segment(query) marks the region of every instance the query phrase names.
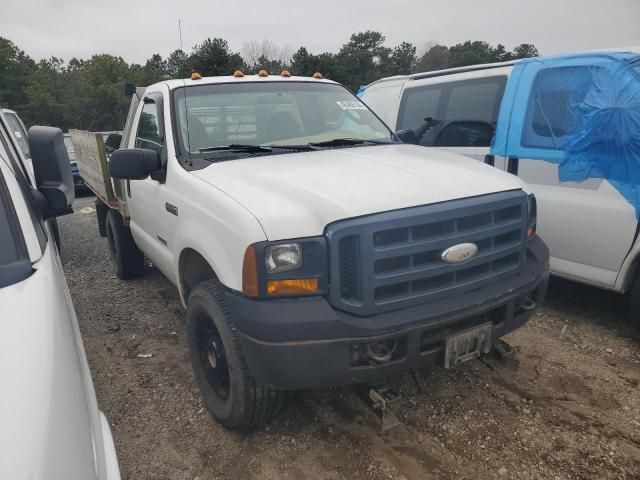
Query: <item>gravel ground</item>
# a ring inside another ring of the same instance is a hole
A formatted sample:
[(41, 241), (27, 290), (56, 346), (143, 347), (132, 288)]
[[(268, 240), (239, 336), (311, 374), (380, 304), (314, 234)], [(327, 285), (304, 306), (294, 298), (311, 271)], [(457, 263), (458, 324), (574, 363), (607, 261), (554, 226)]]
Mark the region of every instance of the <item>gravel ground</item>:
[(492, 358), (469, 363), (451, 371), (436, 369), (418, 374), (419, 388), (409, 375), (394, 384), (403, 395), (395, 407), (403, 425), (383, 434), (378, 431), (377, 419), (349, 388), (299, 392), (288, 396), (283, 412), (264, 428), (249, 434), (231, 433), (216, 425), (203, 406), (191, 372), (184, 335), (184, 313), (175, 288), (154, 268), (148, 267), (143, 279), (126, 282), (117, 279), (108, 257), (106, 241), (98, 236), (92, 197), (78, 198), (73, 215), (61, 218), (62, 256), (94, 379), (99, 403), (111, 423), (123, 479), (463, 479), (640, 479), (640, 335), (631, 328), (620, 296), (567, 281), (552, 281), (546, 306), (523, 328), (505, 338), (516, 350), (515, 360), (503, 363)]

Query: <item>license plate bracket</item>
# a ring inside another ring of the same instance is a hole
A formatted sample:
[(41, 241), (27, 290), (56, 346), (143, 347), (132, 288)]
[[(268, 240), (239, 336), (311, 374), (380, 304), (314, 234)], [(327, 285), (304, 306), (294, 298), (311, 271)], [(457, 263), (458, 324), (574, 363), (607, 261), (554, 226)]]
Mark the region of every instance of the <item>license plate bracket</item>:
[(444, 365), (447, 369), (478, 357), (483, 354), (489, 353), (492, 348), (492, 336), (493, 326), (491, 322), (471, 328), (461, 333), (449, 336), (446, 340)]

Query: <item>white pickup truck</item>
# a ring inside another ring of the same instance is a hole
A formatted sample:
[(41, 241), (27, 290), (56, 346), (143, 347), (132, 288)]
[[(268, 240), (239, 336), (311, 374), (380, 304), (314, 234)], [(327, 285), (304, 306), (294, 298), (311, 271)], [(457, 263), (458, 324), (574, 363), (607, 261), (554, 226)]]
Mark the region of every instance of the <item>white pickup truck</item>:
[(212, 416), (229, 428), (249, 427), (269, 418), (279, 407), (283, 390), (376, 382), (437, 363), (448, 367), (490, 351), (500, 337), (524, 324), (544, 298), (548, 276), (548, 250), (535, 231), (535, 200), (516, 177), (458, 155), (401, 143), (383, 122), (343, 86), (325, 79), (267, 75), (245, 76), (239, 71), (234, 76), (167, 81), (136, 91), (120, 148), (107, 162), (101, 142), (88, 132), (71, 132), (82, 177), (99, 196), (97, 212), (100, 230), (107, 237), (119, 278), (132, 278), (143, 273), (144, 255), (176, 285), (187, 311), (186, 330), (194, 374)]

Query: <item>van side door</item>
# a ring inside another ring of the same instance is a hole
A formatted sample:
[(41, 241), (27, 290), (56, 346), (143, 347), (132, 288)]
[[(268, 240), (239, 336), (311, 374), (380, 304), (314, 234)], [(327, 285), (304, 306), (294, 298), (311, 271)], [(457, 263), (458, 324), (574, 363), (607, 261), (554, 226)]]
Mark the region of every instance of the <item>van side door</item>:
[[(464, 155), (480, 161), (484, 161), (489, 149), (494, 132), (500, 104), (507, 79), (508, 67), (420, 79), (407, 82), (402, 98), (398, 114), (397, 129), (423, 130), (430, 117), (431, 125), (420, 137), (420, 144), (424, 146), (433, 146)], [(496, 168), (506, 168), (498, 158), (495, 163)]]
[(503, 155), (517, 168), (514, 172), (530, 185), (532, 192), (536, 194), (538, 206), (538, 232), (548, 245), (551, 253), (550, 266), (554, 274), (606, 287), (613, 288), (620, 268), (633, 243), (638, 225), (634, 208), (606, 178), (586, 178), (579, 181), (560, 181), (560, 166), (565, 160), (564, 150), (570, 136), (580, 131), (582, 119), (576, 112), (576, 106), (581, 104), (590, 91), (591, 79), (607, 62), (606, 55), (592, 54), (567, 57), (566, 61), (539, 59), (517, 65), (514, 69), (505, 93), (492, 152), (497, 157)]

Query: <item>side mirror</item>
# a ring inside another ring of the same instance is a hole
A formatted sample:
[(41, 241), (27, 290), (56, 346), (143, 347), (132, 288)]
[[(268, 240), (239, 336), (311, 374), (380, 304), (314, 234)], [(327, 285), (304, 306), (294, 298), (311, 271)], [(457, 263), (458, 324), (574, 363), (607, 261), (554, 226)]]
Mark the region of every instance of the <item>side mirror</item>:
[(146, 149), (123, 149), (114, 151), (109, 162), (109, 172), (111, 177), (117, 179), (140, 180), (146, 179), (151, 173), (161, 169), (161, 159), (159, 153), (154, 150)]
[(404, 129), (395, 132), (396, 137), (403, 143), (416, 144), (418, 143), (418, 139), (414, 131), (410, 129)]
[(28, 138), (37, 190), (38, 201), (42, 204), (43, 217), (50, 218), (72, 213), (72, 203), (75, 197), (75, 192), (70, 162), (65, 145), (62, 131), (58, 128), (41, 126), (32, 126), (28, 132)]

